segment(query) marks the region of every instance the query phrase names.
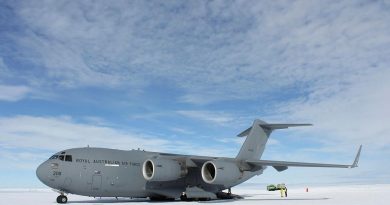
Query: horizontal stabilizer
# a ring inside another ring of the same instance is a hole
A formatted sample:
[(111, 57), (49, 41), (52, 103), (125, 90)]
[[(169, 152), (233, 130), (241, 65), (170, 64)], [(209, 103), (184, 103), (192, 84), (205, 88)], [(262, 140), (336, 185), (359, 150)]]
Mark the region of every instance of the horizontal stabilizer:
[(312, 124), (305, 123), (303, 124), (265, 124), (261, 125), (261, 127), (274, 130), (275, 129), (285, 129), (289, 127), (307, 126), (312, 126)]
[[(312, 126), (312, 124), (306, 124), (308, 123), (302, 124), (273, 124), (261, 123), (263, 124), (259, 124), (259, 126), (266, 130), (272, 130), (270, 131), (277, 129), (285, 129), (289, 127), (307, 126)], [(248, 128), (236, 136), (241, 137), (247, 136), (250, 132), (252, 128), (253, 127), (250, 127)]]

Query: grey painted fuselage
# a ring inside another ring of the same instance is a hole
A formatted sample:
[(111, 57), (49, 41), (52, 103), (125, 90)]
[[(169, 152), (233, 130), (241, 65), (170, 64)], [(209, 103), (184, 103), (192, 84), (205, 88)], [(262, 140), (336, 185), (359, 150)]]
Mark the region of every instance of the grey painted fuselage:
[[(72, 161), (68, 161), (57, 159), (50, 159), (40, 165), (37, 170), (37, 176), (44, 184), (54, 189), (69, 193), (80, 195), (98, 197), (143, 197), (158, 196), (177, 197), (189, 187), (194, 186), (199, 187), (206, 191), (215, 193), (239, 184), (256, 175), (261, 173), (261, 170), (254, 172), (244, 172), (244, 176), (239, 180), (231, 184), (219, 185), (212, 185), (204, 182), (201, 175), (200, 167), (189, 167), (186, 177), (171, 181), (157, 182), (151, 182), (144, 179), (142, 172), (142, 166), (146, 159), (163, 157), (168, 159), (175, 158), (180, 155), (166, 155), (158, 153), (136, 150), (132, 150), (128, 151), (102, 148), (87, 148), (76, 148), (62, 151), (64, 156), (72, 156)], [(229, 161), (234, 161), (234, 159), (224, 158)], [(61, 152), (54, 155), (61, 156)]]

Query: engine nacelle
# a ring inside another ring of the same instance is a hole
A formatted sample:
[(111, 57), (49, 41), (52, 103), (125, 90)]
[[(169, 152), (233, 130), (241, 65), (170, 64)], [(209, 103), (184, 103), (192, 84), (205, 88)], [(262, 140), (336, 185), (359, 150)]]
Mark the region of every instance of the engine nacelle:
[(186, 175), (187, 174), (187, 170), (185, 166), (185, 165), (180, 162), (174, 160), (168, 159), (148, 159), (143, 163), (142, 170), (143, 175), (146, 180), (151, 181), (169, 181), (178, 179)]
[(216, 160), (212, 161), (208, 161), (204, 163), (201, 170), (201, 174), (203, 179), (206, 183), (213, 184), (220, 184), (233, 183), (240, 179), (241, 178), (243, 173), (239, 170), (238, 166), (233, 162), (228, 162), (219, 160)]

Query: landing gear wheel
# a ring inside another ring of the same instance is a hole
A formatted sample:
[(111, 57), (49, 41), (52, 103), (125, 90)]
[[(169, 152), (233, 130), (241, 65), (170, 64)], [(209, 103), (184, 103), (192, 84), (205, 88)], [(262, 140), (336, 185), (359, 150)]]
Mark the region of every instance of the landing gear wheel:
[(62, 195), (61, 195), (59, 196), (58, 196), (56, 200), (57, 202), (58, 203), (63, 204), (67, 203), (67, 199), (68, 200), (66, 196)]
[(181, 201), (185, 201), (190, 202), (188, 201), (193, 201), (193, 199), (189, 198), (187, 198), (186, 194), (184, 194), (180, 196)]

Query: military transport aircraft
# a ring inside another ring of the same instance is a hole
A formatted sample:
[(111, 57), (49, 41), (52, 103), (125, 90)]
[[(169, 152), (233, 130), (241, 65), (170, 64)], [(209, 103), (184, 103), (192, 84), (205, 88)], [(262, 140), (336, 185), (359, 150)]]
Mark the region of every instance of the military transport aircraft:
[[(354, 161), (351, 165), (329, 164), (260, 160), (268, 139), (273, 130), (297, 126), (307, 126), (312, 124), (269, 124), (260, 120), (254, 120), (253, 125), (237, 136), (242, 137), (247, 136), (236, 158), (197, 156), (162, 153), (137, 150), (129, 150), (129, 151), (91, 147), (68, 149), (55, 154), (37, 168), (36, 173), (39, 180), (60, 194), (57, 198), (57, 203), (67, 203), (67, 193), (96, 197), (113, 197), (148, 198), (152, 200), (173, 200), (177, 199), (186, 200), (204, 200), (230, 198), (238, 195), (232, 195), (229, 189), (257, 175), (261, 175), (267, 167), (271, 166), (280, 172), (285, 170), (289, 167), (319, 167), (352, 168), (357, 167), (362, 146), (360, 146)], [(227, 189), (228, 193), (222, 192)]]

